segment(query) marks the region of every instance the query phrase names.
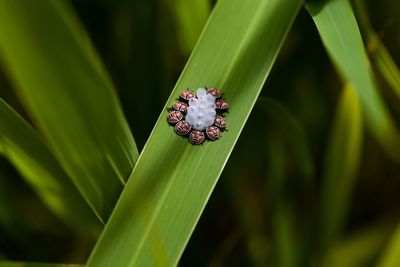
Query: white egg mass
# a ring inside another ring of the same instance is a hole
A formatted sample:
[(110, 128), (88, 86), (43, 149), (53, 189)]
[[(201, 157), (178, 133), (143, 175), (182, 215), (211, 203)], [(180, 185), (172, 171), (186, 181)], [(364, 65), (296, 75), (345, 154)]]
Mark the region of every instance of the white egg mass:
[(189, 99), (189, 105), (186, 117), (186, 121), (190, 123), (194, 129), (201, 131), (205, 129), (209, 126), (213, 125), (215, 118), (216, 114), (216, 110), (215, 97), (212, 95), (207, 93), (207, 90), (204, 88), (199, 88), (196, 93), (197, 97), (192, 97), (194, 98)]

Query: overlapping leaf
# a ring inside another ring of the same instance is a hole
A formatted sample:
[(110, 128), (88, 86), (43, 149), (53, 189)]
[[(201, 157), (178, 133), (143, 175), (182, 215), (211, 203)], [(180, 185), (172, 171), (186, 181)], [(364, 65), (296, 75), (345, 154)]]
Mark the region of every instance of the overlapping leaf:
[(100, 231), (100, 223), (83, 198), (74, 186), (64, 171), (50, 151), (37, 134), (13, 109), (0, 99), (0, 148), (1, 146), (0, 154), (6, 158), (17, 168), (24, 178), (32, 187), (45, 204), (50, 208), (50, 210), (62, 220), (80, 229), (97, 237)]
[(196, 88), (204, 86), (220, 88), (231, 105), (230, 113), (225, 117), (229, 123), (229, 131), (224, 132), (222, 139), (217, 142), (208, 142), (201, 146), (193, 146), (185, 139), (178, 137), (165, 121), (167, 113), (163, 110), (157, 123), (145, 147), (104, 232), (87, 263), (88, 267), (115, 266), (175, 266), (199, 218), (254, 104), (282, 43), (302, 3), (302, 0), (273, 0), (263, 1), (221, 0), (217, 4), (201, 38), (176, 86), (167, 102), (166, 107), (173, 103), (181, 91), (187, 88)]
[(23, 1), (5, 0), (0, 2), (0, 57), (23, 102), (35, 124), (50, 144), (57, 158), (80, 191), (102, 221), (107, 219), (122, 189), (124, 183), (131, 172), (138, 153), (124, 117), (113, 87), (105, 71), (82, 29), (68, 5), (62, 0), (51, 0)]
[(361, 155), (363, 132), (361, 109), (358, 96), (355, 90), (349, 86), (345, 86), (343, 90), (337, 109), (326, 153), (321, 196), (321, 236), (324, 246), (329, 246), (338, 239), (345, 221), (357, 173)]
[(376, 85), (374, 76), (370, 68), (370, 66), (362, 41), (360, 33), (350, 4), (348, 0), (330, 0), (326, 1), (315, 1), (309, 2), (306, 6), (316, 25), (322, 40), (329, 55), (346, 82), (348, 82), (358, 93), (362, 106), (366, 121), (372, 132), (391, 157), (396, 160), (400, 160), (400, 142), (399, 135), (394, 122), (382, 100)]

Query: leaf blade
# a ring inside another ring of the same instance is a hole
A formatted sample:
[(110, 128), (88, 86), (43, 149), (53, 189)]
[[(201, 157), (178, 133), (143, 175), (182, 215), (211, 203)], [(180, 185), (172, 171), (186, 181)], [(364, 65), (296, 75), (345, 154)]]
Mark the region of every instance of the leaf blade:
[(123, 180), (129, 176), (138, 155), (137, 149), (124, 117), (113, 87), (96, 54), (90, 46), (87, 38), (71, 11), (64, 1), (38, 1), (25, 3), (7, 0), (0, 3), (0, 53), (8, 72), (16, 86), (23, 103), (37, 126), (49, 142), (57, 157), (96, 214), (105, 222), (123, 186)]
[(0, 154), (7, 158), (10, 162), (14, 164), (27, 183), (31, 185), (37, 194), (53, 213), (65, 222), (75, 227), (79, 227), (81, 231), (86, 231), (94, 237), (98, 236), (101, 230), (100, 223), (96, 218), (85, 201), (76, 189), (64, 171), (45, 144), (41, 140), (37, 134), (16, 112), (0, 98), (0, 146), (2, 147)]
[(323, 43), (327, 51), (338, 70), (343, 76), (345, 81), (349, 83), (358, 92), (363, 107), (363, 111), (365, 115), (365, 119), (371, 131), (389, 155), (396, 160), (400, 160), (400, 156), (397, 152), (400, 148), (400, 142), (398, 132), (388, 110), (385, 106), (379, 93), (375, 81), (375, 77), (370, 69), (370, 65), (365, 51), (359, 30), (354, 14), (349, 1), (345, 0), (331, 0), (322, 2), (308, 2), (306, 6), (315, 23)]
[(287, 32), (303, 1), (286, 0), (252, 1), (252, 3), (235, 0), (233, 1), (219, 1), (213, 12), (199, 42), (165, 107), (171, 106), (179, 92), (188, 87), (215, 86), (221, 88), (232, 107), (227, 118), (230, 124), (229, 129), (220, 141), (195, 147), (177, 136), (165, 121), (166, 112), (162, 113), (146, 145), (106, 228), (88, 261), (87, 266), (169, 266), (175, 266), (216, 183), (253, 106)]
[(321, 199), (322, 232), (322, 241), (324, 246), (328, 247), (337, 240), (340, 235), (342, 229), (347, 215), (349, 204), (361, 158), (363, 131), (361, 109), (360, 102), (357, 94), (353, 88), (346, 86), (343, 90), (337, 108), (326, 152), (324, 166)]
[(380, 36), (375, 32), (371, 25), (369, 21), (368, 15), (363, 1), (358, 0), (354, 2), (358, 20), (359, 18), (360, 27), (362, 31), (366, 36), (368, 51), (371, 57), (373, 62), (378, 70), (386, 81), (391, 87), (393, 91), (397, 96), (400, 100), (400, 71), (396, 63), (383, 43)]

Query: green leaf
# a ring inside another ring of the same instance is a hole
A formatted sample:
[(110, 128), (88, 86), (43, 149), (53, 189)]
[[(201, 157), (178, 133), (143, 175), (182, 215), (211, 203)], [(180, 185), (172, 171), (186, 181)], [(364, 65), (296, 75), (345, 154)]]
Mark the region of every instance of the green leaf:
[(400, 266), (400, 226), (399, 224), (393, 233), (389, 243), (384, 251), (384, 252), (381, 259), (376, 266), (379, 267), (389, 267)]
[(400, 161), (400, 141), (398, 132), (392, 119), (380, 96), (375, 83), (375, 78), (370, 68), (370, 66), (362, 41), (360, 33), (351, 7), (348, 0), (327, 0), (329, 1), (309, 2), (306, 6), (316, 25), (322, 40), (332, 60), (341, 74), (342, 74), (346, 82), (350, 84), (358, 93), (365, 115), (365, 119), (369, 126), (372, 132), (390, 156), (394, 159)]
[(19, 1), (5, 0), (0, 2), (0, 55), (11, 78), (14, 83), (23, 102), (34, 122), (51, 146), (56, 156), (82, 194), (96, 213), (103, 221), (107, 219), (123, 187), (124, 182), (130, 174), (138, 154), (133, 138), (129, 131), (114, 89), (102, 65), (70, 8), (64, 1), (56, 0)]
[(378, 69), (381, 73), (399, 99), (400, 101), (400, 71), (398, 67), (389, 53), (386, 48), (375, 34), (374, 43), (375, 50), (373, 52), (373, 57), (376, 65)]
[(76, 189), (64, 171), (54, 157), (48, 148), (33, 129), (9, 106), (0, 98), (0, 147), (2, 147), (0, 154), (9, 160), (18, 170), (27, 183), (31, 185), (43, 202), (48, 206), (50, 210), (62, 220), (89, 233), (96, 237), (99, 235), (101, 228), (99, 222), (85, 201)]
[(152, 133), (145, 146), (130, 178), (103, 233), (87, 263), (88, 267), (115, 266), (176, 266), (180, 257), (247, 119), (293, 20), (302, 4), (302, 0), (258, 0), (249, 2), (240, 0), (220, 0), (217, 4), (191, 57), (165, 107), (171, 106), (181, 91), (187, 88), (197, 88), (203, 86), (220, 88), (232, 108), (226, 117), (229, 123), (229, 130), (224, 133), (222, 139), (216, 142), (207, 142), (201, 146), (192, 146), (187, 140), (176, 135), (166, 121), (167, 112), (163, 110)]
[(0, 261), (0, 267), (83, 267), (83, 265), (71, 264), (60, 264), (46, 263), (42, 263), (24, 262), (20, 262), (4, 261)]
[(361, 0), (357, 0), (353, 2), (355, 3), (358, 20), (360, 24), (360, 27), (365, 35), (366, 35), (368, 51), (371, 57), (373, 62), (378, 70), (382, 75), (393, 90), (396, 95), (400, 100), (400, 71), (398, 67), (385, 46), (381, 41), (380, 37), (374, 31), (369, 21), (364, 2)]
[(362, 146), (363, 128), (361, 110), (358, 96), (355, 90), (349, 86), (345, 86), (343, 90), (341, 97), (339, 101), (326, 153), (323, 175), (321, 197), (321, 227), (322, 231), (321, 236), (324, 246), (328, 247), (339, 237), (347, 215), (355, 180), (360, 162)]

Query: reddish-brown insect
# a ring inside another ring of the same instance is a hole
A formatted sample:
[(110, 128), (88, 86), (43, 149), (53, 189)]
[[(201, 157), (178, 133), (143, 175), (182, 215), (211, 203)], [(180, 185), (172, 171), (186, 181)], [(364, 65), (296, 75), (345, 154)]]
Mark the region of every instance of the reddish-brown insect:
[(187, 111), (188, 105), (186, 103), (182, 102), (177, 102), (173, 105), (173, 109), (174, 109), (183, 113), (186, 113)]
[(183, 118), (184, 120), (184, 115), (179, 111), (173, 110), (175, 111), (171, 111), (168, 113), (167, 120), (169, 123), (174, 124), (182, 120)]
[(227, 111), (225, 110), (229, 109), (229, 105), (225, 100), (221, 99), (217, 99), (215, 103), (216, 103), (217, 110), (218, 109), (223, 111)]
[(179, 135), (183, 136), (189, 134), (190, 131), (192, 127), (187, 121), (183, 120), (181, 121), (179, 121), (175, 126), (175, 132)]
[(180, 97), (185, 100), (188, 100), (196, 96), (196, 94), (192, 91), (190, 89), (186, 89), (186, 90), (180, 93)]
[(190, 134), (189, 139), (190, 143), (194, 145), (198, 145), (204, 142), (205, 138), (205, 135), (203, 131), (195, 130), (193, 130)]
[(217, 140), (221, 137), (221, 133), (218, 127), (214, 126), (210, 126), (206, 128), (206, 134), (209, 139), (213, 141)]
[(211, 88), (207, 90), (207, 94), (208, 93), (212, 95), (217, 98), (221, 97), (221, 91), (219, 89), (215, 88)]
[(225, 129), (227, 125), (227, 121), (223, 118), (225, 117), (219, 116), (217, 115), (215, 118), (214, 125), (220, 128), (221, 129)]

